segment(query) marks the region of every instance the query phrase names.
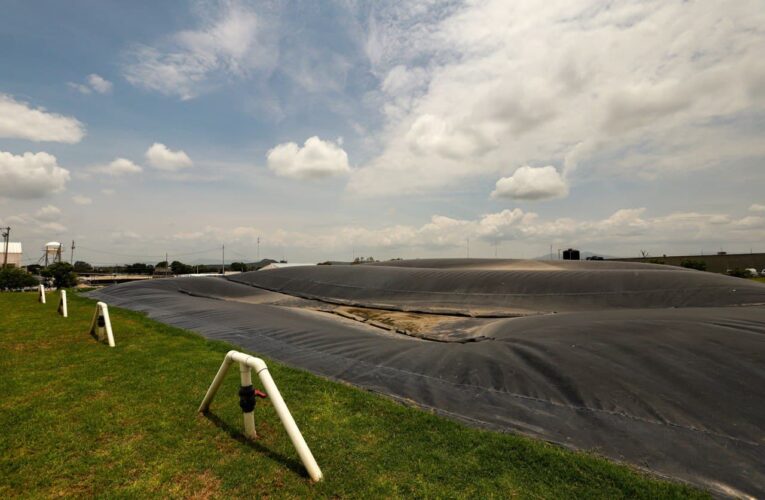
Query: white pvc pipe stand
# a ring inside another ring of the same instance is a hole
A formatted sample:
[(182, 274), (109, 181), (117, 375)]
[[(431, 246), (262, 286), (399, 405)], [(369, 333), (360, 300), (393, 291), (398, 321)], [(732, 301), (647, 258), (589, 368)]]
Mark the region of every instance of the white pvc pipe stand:
[[(90, 333), (96, 336), (99, 340), (103, 339), (105, 334), (110, 347), (115, 347), (115, 343), (107, 304), (97, 301), (95, 313), (91, 322)], [(98, 322), (99, 317), (102, 317), (104, 325), (100, 326)]]
[(60, 290), (60, 298), (58, 308), (58, 313), (65, 318), (69, 317), (68, 316), (67, 299), (66, 290)]
[[(322, 473), (316, 461), (296, 424), (270, 374), (264, 360), (233, 350), (228, 352), (205, 396), (198, 410), (201, 414), (207, 411), (224, 378), (232, 362), (238, 362), (240, 366), (241, 386), (245, 387), (252, 385), (251, 378), (251, 369), (255, 369), (282, 423), (311, 479), (318, 482), (323, 478)], [(249, 437), (256, 437), (253, 412), (244, 413), (244, 420), (245, 434)]]
[(43, 284), (40, 284), (39, 287), (38, 297), (38, 301), (43, 304), (45, 304), (46, 303), (45, 288)]

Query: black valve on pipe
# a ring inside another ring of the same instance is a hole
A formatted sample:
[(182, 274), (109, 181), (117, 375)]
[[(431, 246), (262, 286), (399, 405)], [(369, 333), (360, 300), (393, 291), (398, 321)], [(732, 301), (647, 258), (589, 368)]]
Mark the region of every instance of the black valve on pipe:
[(266, 394), (256, 389), (251, 385), (240, 387), (238, 394), (239, 394), (239, 405), (244, 413), (248, 413), (254, 411), (256, 404), (256, 398), (267, 398)]

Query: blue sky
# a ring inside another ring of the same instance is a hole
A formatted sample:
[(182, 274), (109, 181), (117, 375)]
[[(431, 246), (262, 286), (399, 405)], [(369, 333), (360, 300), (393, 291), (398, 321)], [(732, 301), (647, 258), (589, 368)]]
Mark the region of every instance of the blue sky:
[(5, 1), (0, 33), (0, 220), (25, 247), (26, 261), (35, 261), (46, 240), (77, 241), (76, 257), (99, 263), (153, 260), (167, 252), (189, 261), (215, 260), (223, 243), (233, 260), (254, 259), (257, 237), (261, 238), (261, 255), (300, 261), (347, 259), (358, 254), (388, 257), (463, 256), (469, 239), (472, 256), (537, 257), (554, 248), (573, 246), (608, 255), (765, 250), (764, 144), (765, 72), (760, 60), (765, 50), (765, 5), (762, 1), (630, 2), (423, 1), (417, 2), (258, 2), (222, 1), (112, 2)]

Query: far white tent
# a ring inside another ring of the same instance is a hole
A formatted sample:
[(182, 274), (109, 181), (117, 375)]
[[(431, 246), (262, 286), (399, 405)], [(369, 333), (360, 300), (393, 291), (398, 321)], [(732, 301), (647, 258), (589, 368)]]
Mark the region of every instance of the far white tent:
[(291, 267), (310, 266), (317, 265), (313, 263), (271, 263), (258, 270), (261, 271)]

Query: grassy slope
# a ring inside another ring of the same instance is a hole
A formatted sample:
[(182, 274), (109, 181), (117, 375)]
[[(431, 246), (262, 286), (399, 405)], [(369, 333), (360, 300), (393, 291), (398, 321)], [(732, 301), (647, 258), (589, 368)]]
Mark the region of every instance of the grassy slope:
[(657, 480), (604, 460), (521, 437), (475, 429), (270, 361), (271, 372), (326, 477), (325, 481), (311, 485), (268, 400), (258, 403), (255, 421), (261, 437), (253, 444), (242, 439), (237, 392), (238, 373), (230, 373), (207, 417), (196, 415), (196, 409), (229, 346), (163, 325), (131, 311), (110, 309), (117, 345), (113, 350), (86, 334), (95, 303), (70, 292), (69, 319), (55, 314), (57, 297), (50, 293), (47, 306), (36, 303), (34, 294), (0, 293), (0, 419), (0, 497), (117, 494), (121, 496), (208, 496), (269, 495), (281, 497), (329, 496), (352, 497), (541, 497), (554, 498), (683, 497), (704, 495), (687, 487)]

